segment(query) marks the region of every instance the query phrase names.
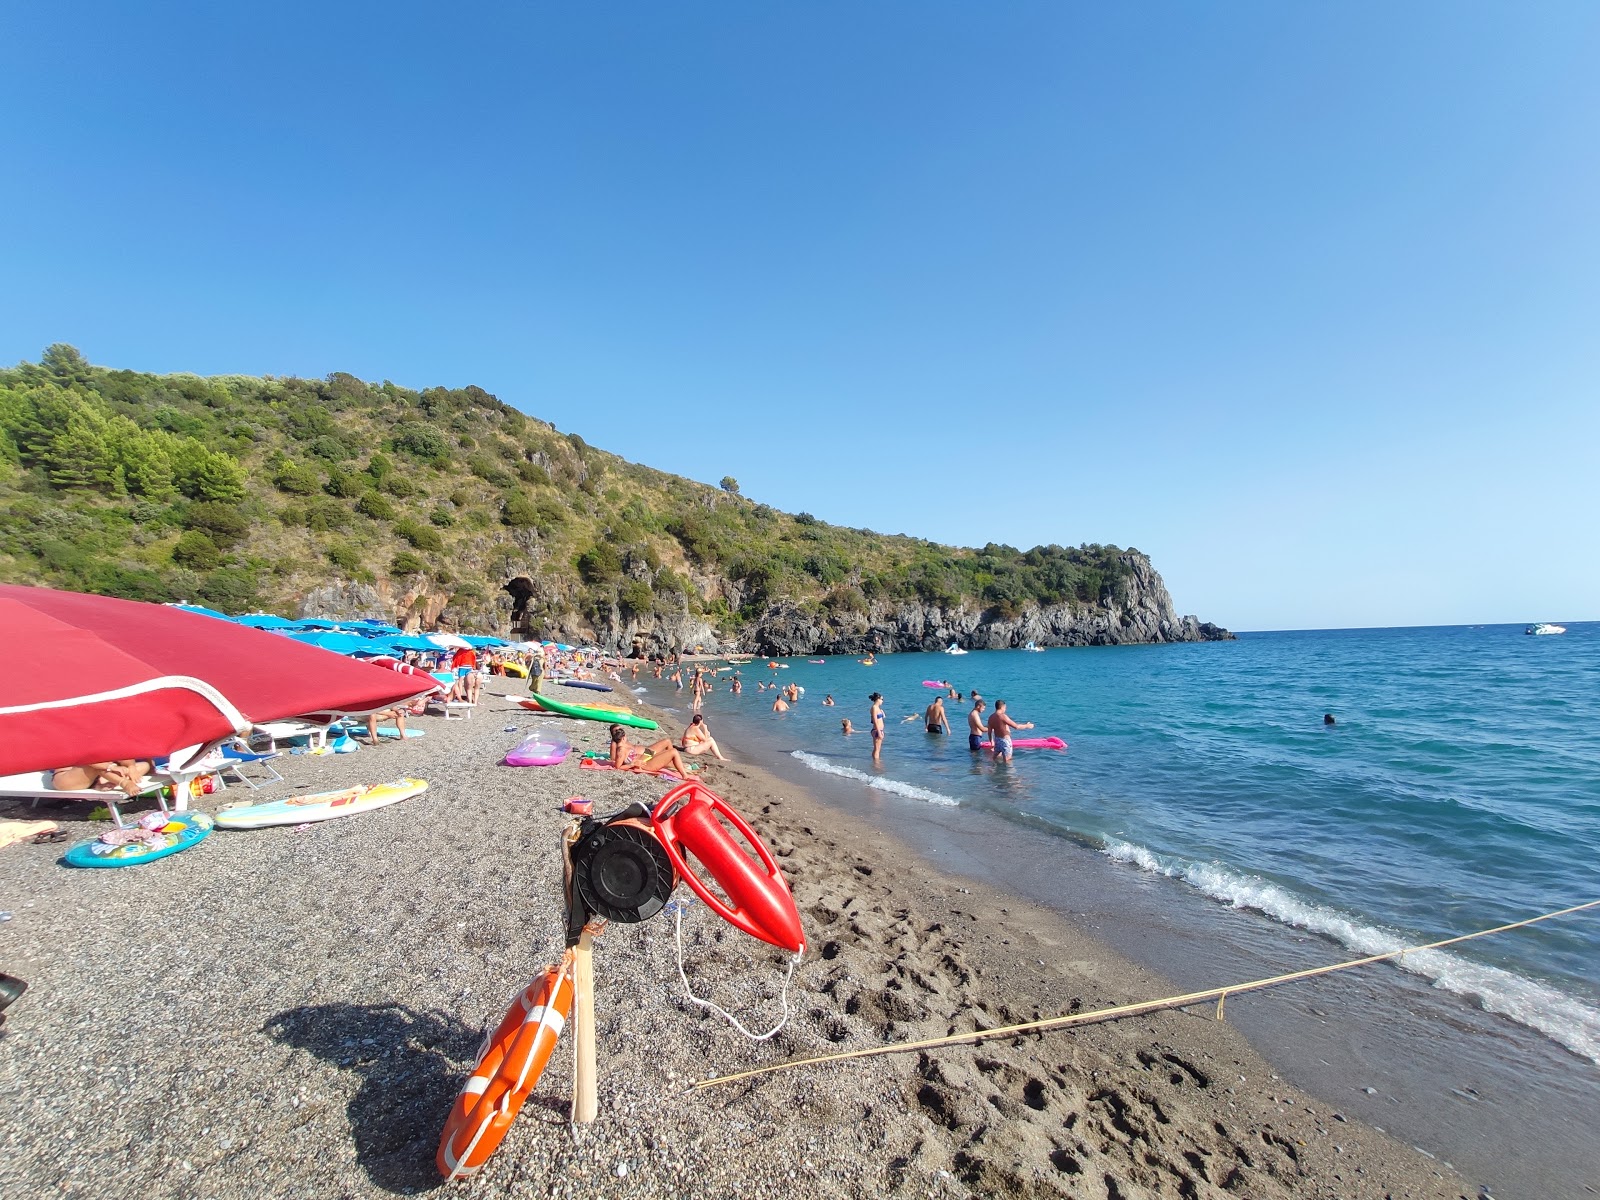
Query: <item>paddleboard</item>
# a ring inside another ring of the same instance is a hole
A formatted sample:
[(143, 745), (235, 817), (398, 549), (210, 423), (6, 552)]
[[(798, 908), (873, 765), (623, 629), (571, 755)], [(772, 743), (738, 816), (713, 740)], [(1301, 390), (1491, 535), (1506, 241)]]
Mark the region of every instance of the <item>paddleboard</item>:
[(540, 694), (518, 701), (519, 706), (535, 711), (544, 711), (577, 718), (613, 723), (639, 728), (653, 730), (659, 728), (655, 721), (636, 715), (629, 711), (604, 707), (569, 704)]
[[(1068, 744), (1057, 736), (1040, 738), (1014, 738), (1012, 744), (1014, 749), (1030, 749), (1037, 748), (1057, 750), (1067, 750)], [(993, 749), (992, 741), (986, 740), (978, 744), (984, 749)]]
[(603, 692), (610, 692), (614, 689), (609, 685), (590, 681), (570, 679), (560, 679), (555, 681), (558, 685), (574, 688), (586, 689)]
[(216, 826), (227, 829), (254, 829), (280, 825), (323, 821), (378, 809), (420, 794), (429, 788), (426, 780), (403, 778), (384, 784), (360, 785), (342, 790), (298, 796), (261, 804), (241, 803), (224, 807), (216, 817)]
[[(378, 737), (393, 739), (399, 739), (401, 735), (398, 727), (391, 725), (381, 725), (377, 727)], [(426, 731), (418, 729), (408, 728), (405, 732), (404, 736), (407, 740), (426, 736)]]
[(924, 687), (943, 690), (953, 686), (945, 682), (925, 680), (921, 682)]
[(207, 837), (213, 829), (213, 819), (209, 814), (198, 812), (171, 813), (171, 818), (152, 841), (136, 841), (120, 846), (108, 845), (97, 838), (77, 843), (68, 850), (61, 860), (66, 866), (86, 868), (124, 867), (157, 860), (187, 849)]
[(531, 734), (505, 755), (504, 765), (516, 767), (557, 765), (566, 758), (571, 748), (570, 741), (551, 730), (540, 729)]

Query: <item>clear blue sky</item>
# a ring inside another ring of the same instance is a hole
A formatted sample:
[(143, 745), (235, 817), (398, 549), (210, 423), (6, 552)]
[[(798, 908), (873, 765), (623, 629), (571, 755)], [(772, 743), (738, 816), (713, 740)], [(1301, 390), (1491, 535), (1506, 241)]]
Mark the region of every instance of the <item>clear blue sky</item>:
[(1600, 3), (704, 4), (87, 4), (12, 0), (0, 14), (0, 150), (9, 169), (0, 202), (0, 360), (35, 359), (49, 341), (71, 341), (96, 362), (145, 370), (323, 375), (336, 369), (413, 386), (475, 384), (608, 450), (710, 482), (732, 473), (750, 496), (837, 522), (962, 544), (1109, 541), (1150, 552), (1182, 609), (1239, 628), (1600, 618)]

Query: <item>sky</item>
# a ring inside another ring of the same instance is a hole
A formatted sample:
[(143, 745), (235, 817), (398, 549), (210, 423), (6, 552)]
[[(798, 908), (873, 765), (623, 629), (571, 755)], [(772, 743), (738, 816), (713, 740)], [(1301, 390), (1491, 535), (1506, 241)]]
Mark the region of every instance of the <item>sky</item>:
[(1181, 611), (1239, 629), (1594, 619), (1600, 617), (1600, 11), (1595, 3), (856, 3), (178, 4), (13, 0), (0, 11), (0, 156), (0, 361), (36, 360), (50, 342), (74, 343), (96, 364), (144, 370), (322, 376), (336, 370), (413, 387), (474, 385), (623, 457), (712, 483), (732, 474), (748, 497), (837, 523), (962, 545), (1109, 542), (1150, 553)]

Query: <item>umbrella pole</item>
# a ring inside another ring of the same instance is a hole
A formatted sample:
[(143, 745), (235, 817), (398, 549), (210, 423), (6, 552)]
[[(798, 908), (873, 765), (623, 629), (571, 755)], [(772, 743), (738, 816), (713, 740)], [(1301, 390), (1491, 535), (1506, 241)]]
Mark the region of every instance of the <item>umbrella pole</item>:
[(574, 950), (574, 1042), (575, 1064), (572, 1119), (575, 1124), (592, 1124), (597, 1118), (597, 1078), (592, 933), (585, 927)]

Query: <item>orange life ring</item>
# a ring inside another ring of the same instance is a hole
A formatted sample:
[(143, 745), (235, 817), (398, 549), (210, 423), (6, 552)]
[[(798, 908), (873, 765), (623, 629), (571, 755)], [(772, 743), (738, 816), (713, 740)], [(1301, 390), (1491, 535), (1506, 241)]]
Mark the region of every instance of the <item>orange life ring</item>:
[(552, 967), (519, 994), (494, 1033), (484, 1040), (472, 1073), (456, 1099), (446, 1123), (436, 1157), (436, 1167), (449, 1181), (473, 1176), (498, 1147), (545, 1068), (573, 1006), (573, 985), (569, 957), (558, 967)]

